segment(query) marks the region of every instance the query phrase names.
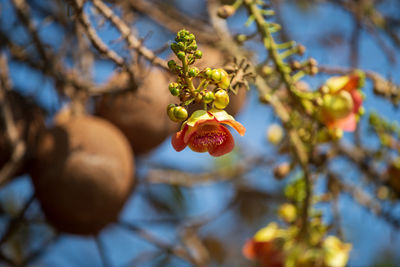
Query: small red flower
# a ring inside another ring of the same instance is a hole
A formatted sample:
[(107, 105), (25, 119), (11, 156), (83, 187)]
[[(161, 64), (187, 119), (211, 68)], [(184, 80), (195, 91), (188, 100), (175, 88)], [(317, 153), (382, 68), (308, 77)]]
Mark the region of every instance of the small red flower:
[(208, 151), (210, 155), (217, 157), (228, 153), (232, 151), (234, 147), (234, 140), (230, 132), (223, 124), (228, 125), (237, 130), (240, 135), (243, 136), (246, 130), (243, 125), (238, 122), (231, 116), (223, 110), (213, 109), (209, 111), (201, 110), (195, 111), (187, 121), (182, 125), (182, 130), (176, 133), (172, 138), (172, 145), (177, 152), (181, 151), (188, 145), (193, 151), (202, 153)]
[(252, 239), (247, 241), (244, 246), (242, 252), (245, 257), (251, 260), (257, 260), (261, 267), (284, 267), (284, 260), (283, 253), (277, 249), (272, 241), (264, 242), (259, 242)]
[(362, 77), (358, 74), (353, 74), (353, 75), (334, 77), (327, 80), (326, 85), (330, 91), (323, 96), (323, 105), (320, 111), (320, 119), (329, 129), (340, 129), (351, 132), (355, 130), (356, 128), (359, 111), (362, 105), (363, 98), (359, 90)]
[(278, 238), (282, 235), (281, 231), (276, 223), (271, 223), (265, 227), (261, 229), (255, 234), (253, 238), (247, 241), (243, 247), (242, 252), (245, 257), (251, 260), (255, 260), (259, 263), (261, 267), (283, 267), (285, 258), (283, 252), (277, 246), (275, 242), (277, 237)]

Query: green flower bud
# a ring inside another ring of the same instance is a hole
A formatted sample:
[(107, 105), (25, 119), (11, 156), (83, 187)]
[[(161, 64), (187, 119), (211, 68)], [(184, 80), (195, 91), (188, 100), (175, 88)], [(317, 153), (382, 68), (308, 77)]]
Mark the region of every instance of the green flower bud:
[(189, 34), (190, 40), (190, 41), (194, 41), (195, 39), (195, 35), (191, 33)]
[(212, 69), (210, 68), (206, 68), (205, 71), (206, 76), (211, 79), (212, 71)]
[(220, 82), (222, 78), (222, 74), (220, 70), (221, 69), (213, 69), (211, 73), (211, 79), (215, 81), (216, 82)]
[(194, 53), (194, 57), (197, 59), (203, 58), (202, 57), (202, 51), (198, 50)]
[(181, 51), (177, 53), (177, 57), (181, 60), (183, 61), (184, 60), (186, 55), (185, 52)]
[(179, 85), (178, 83), (172, 82), (174, 83), (170, 83), (169, 86), (170, 93), (174, 96), (178, 96), (180, 94)]
[(178, 42), (177, 44), (177, 48), (178, 47), (180, 51), (184, 51), (185, 49), (185, 44), (182, 42)]
[(207, 104), (212, 102), (215, 98), (215, 96), (213, 92), (212, 91), (208, 91), (204, 96), (203, 98), (203, 102)]
[(199, 71), (200, 70), (196, 67), (191, 67), (193, 68), (190, 68), (188, 73), (190, 77), (196, 77), (198, 75)]
[(176, 54), (180, 51), (179, 47), (177, 43), (172, 43), (170, 46), (172, 51)]
[(354, 104), (351, 95), (346, 91), (342, 91), (338, 94), (334, 95), (327, 94), (323, 96), (323, 108), (324, 110), (329, 116), (330, 117), (334, 119), (341, 119), (346, 117), (352, 112)]
[(188, 112), (187, 111), (184, 107), (178, 106), (174, 108), (173, 113), (176, 119), (180, 121), (181, 121), (185, 120), (188, 116)]
[(196, 41), (193, 41), (187, 48), (188, 51), (193, 51), (197, 50), (198, 47)]
[(169, 60), (168, 63), (168, 67), (171, 71), (172, 70), (176, 67), (176, 62), (173, 60)]
[(196, 93), (195, 100), (198, 104), (199, 103), (202, 101), (203, 97), (199, 92), (197, 95)]
[(224, 109), (229, 103), (229, 96), (227, 92), (226, 91), (221, 89), (222, 90), (217, 91), (215, 94), (214, 106), (218, 109)]
[(187, 30), (183, 29), (184, 30), (180, 30), (177, 34), (177, 38), (180, 40), (184, 40), (185, 36), (189, 33)]
[(173, 104), (171, 104), (167, 106), (167, 112), (168, 116), (172, 121), (176, 122), (180, 121), (175, 117), (174, 113), (175, 105)]

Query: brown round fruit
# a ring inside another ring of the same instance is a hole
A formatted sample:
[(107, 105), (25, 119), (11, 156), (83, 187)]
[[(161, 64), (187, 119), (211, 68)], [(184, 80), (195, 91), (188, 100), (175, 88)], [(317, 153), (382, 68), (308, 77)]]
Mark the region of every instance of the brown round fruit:
[[(165, 73), (157, 69), (153, 69), (147, 74), (145, 78), (137, 82), (138, 87), (135, 92), (130, 91), (116, 94), (103, 96), (96, 104), (96, 115), (104, 118), (108, 120), (118, 127), (127, 137), (132, 147), (136, 154), (142, 154), (147, 152), (161, 144), (169, 135), (178, 130), (179, 125), (169, 120), (167, 115), (166, 108), (169, 104), (177, 102), (177, 98), (171, 96), (167, 86), (171, 81)], [(113, 76), (107, 85), (118, 89), (128, 88), (130, 85), (127, 73), (118, 73)]]
[(56, 120), (54, 127), (41, 133), (35, 151), (35, 163), (30, 171), (36, 194), (46, 218), (57, 230), (68, 233), (88, 235), (97, 233), (107, 225), (117, 220), (118, 215), (131, 192), (134, 180), (134, 166), (133, 155), (127, 139), (117, 128), (110, 123), (100, 118), (82, 115), (71, 117), (60, 122)]

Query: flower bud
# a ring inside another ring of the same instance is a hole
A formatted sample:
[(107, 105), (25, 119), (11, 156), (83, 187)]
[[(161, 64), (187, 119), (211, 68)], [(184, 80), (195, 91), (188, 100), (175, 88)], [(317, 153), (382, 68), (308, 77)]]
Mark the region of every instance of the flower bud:
[(176, 67), (176, 62), (173, 60), (169, 60), (168, 63), (168, 67), (171, 71), (172, 70)]
[(177, 44), (180, 51), (184, 51), (185, 47), (185, 44), (182, 42), (178, 42)]
[(176, 54), (179, 52), (179, 48), (177, 43), (172, 43), (170, 46), (172, 51)]
[(223, 69), (221, 72), (223, 74), (222, 77), (221, 81), (218, 84), (219, 87), (223, 89), (228, 89), (230, 85), (230, 80), (227, 74)]
[(202, 57), (202, 51), (198, 50), (194, 53), (194, 57), (197, 59), (203, 58)]
[(304, 54), (306, 50), (305, 46), (304, 46), (300, 44), (298, 45), (297, 46), (297, 52), (299, 55), (303, 55)]
[(222, 78), (223, 77), (221, 72), (220, 69), (213, 69), (211, 73), (211, 79), (216, 82), (220, 82)]
[(180, 121), (181, 121), (185, 120), (188, 116), (188, 112), (187, 111), (184, 107), (178, 106), (173, 109), (173, 113), (176, 119)]
[(332, 129), (330, 132), (331, 138), (334, 140), (338, 140), (342, 138), (343, 134), (343, 130), (340, 128), (334, 128), (336, 129)]
[(205, 71), (205, 75), (209, 78), (211, 79), (212, 73), (212, 69), (210, 68), (206, 68)]
[(219, 17), (225, 19), (231, 16), (235, 13), (236, 9), (231, 5), (223, 5), (218, 9), (217, 14)]
[(218, 90), (215, 94), (214, 106), (218, 109), (224, 109), (229, 103), (229, 97), (228, 93), (224, 90), (220, 89), (222, 90)]
[(193, 41), (187, 48), (188, 51), (193, 51), (197, 50), (198, 47), (196, 41)]
[(170, 93), (174, 96), (178, 96), (180, 94), (180, 90), (178, 89), (179, 85), (178, 83), (174, 82), (169, 84), (169, 89)]
[(212, 91), (208, 91), (204, 96), (203, 98), (203, 102), (207, 104), (212, 102), (215, 98), (215, 96), (213, 92)]
[(287, 223), (291, 223), (295, 221), (297, 216), (297, 212), (296, 207), (292, 204), (286, 203), (282, 205), (281, 205), (278, 211), (278, 215)]
[(283, 137), (284, 131), (283, 133), (283, 128), (278, 124), (274, 124), (270, 125), (267, 131), (267, 140), (271, 143), (275, 145), (279, 144)]
[(182, 61), (184, 60), (186, 55), (185, 52), (181, 51), (176, 54), (178, 58)]
[(199, 71), (200, 70), (196, 67), (191, 67), (193, 68), (190, 68), (188, 73), (190, 77), (196, 77), (198, 75)]
[(340, 93), (338, 94), (333, 95), (327, 94), (323, 96), (323, 105), (322, 107), (324, 111), (330, 118), (335, 119), (341, 119), (347, 117), (353, 110), (353, 106), (354, 106), (352, 98), (349, 92), (345, 91), (340, 91)]
[(284, 178), (290, 173), (291, 169), (290, 163), (286, 162), (284, 162), (275, 167), (273, 171), (274, 173), (274, 177), (278, 180), (280, 180)]
[(167, 112), (168, 116), (172, 121), (176, 122), (180, 121), (175, 117), (174, 113), (175, 105), (173, 104), (171, 104), (167, 106)]

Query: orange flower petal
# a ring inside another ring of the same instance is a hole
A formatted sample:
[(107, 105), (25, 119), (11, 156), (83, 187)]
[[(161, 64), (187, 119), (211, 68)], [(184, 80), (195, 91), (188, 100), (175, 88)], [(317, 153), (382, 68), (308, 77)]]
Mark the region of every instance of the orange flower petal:
[(247, 258), (251, 260), (252, 260), (256, 259), (257, 255), (255, 248), (255, 242), (252, 238), (245, 243), (245, 244), (242, 249), (242, 254)]
[(348, 82), (343, 86), (342, 90), (345, 90), (350, 92), (355, 90), (359, 87), (360, 81), (360, 76), (355, 74), (353, 75), (348, 76), (349, 78)]
[(354, 113), (352, 113), (347, 117), (345, 118), (334, 122), (335, 129), (336, 128), (340, 128), (344, 131), (351, 132), (355, 131), (357, 123), (356, 117)]
[(229, 120), (224, 120), (226, 121), (222, 121), (220, 122), (228, 125), (235, 129), (242, 137), (245, 134), (246, 130), (246, 128), (240, 123), (234, 120), (233, 121)]
[(187, 131), (188, 127), (186, 124), (182, 131), (180, 131), (176, 133), (172, 136), (171, 142), (174, 149), (178, 152), (183, 150), (187, 145), (186, 141), (185, 143), (184, 141), (184, 137)]
[(350, 92), (350, 93), (352, 97), (354, 106), (353, 111), (353, 112), (357, 113), (360, 107), (362, 106), (363, 98), (361, 94), (358, 90), (354, 90)]

